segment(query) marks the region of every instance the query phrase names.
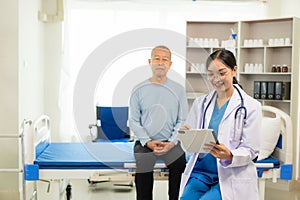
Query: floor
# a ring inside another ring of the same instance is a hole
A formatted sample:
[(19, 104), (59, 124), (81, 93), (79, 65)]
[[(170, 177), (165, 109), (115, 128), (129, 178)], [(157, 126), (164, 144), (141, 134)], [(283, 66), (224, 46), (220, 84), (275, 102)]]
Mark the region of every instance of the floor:
[[(71, 180), (72, 186), (72, 200), (91, 200), (98, 199), (113, 200), (117, 199), (124, 200), (135, 200), (135, 187), (123, 186), (115, 186), (113, 182), (98, 183), (93, 185), (89, 184), (86, 180)], [(267, 188), (265, 196), (265, 200), (300, 200), (300, 189), (295, 189), (291, 191), (282, 190)], [(154, 188), (154, 200), (164, 200), (168, 199), (167, 192), (167, 181), (155, 181)]]

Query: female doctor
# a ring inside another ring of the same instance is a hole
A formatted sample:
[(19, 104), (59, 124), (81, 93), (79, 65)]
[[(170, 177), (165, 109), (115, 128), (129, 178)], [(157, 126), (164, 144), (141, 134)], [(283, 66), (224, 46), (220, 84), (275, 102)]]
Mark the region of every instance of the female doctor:
[(187, 166), (182, 176), (180, 191), (180, 200), (187, 200), (199, 199), (204, 200), (237, 200), (258, 200), (257, 172), (253, 160), (258, 156), (259, 148), (259, 135), (262, 117), (261, 104), (256, 100), (246, 94), (237, 83), (236, 74), (237, 71), (236, 60), (233, 54), (227, 50), (217, 50), (209, 56), (206, 63), (207, 69), (207, 77), (214, 88), (214, 91), (195, 100), (192, 106), (184, 126), (184, 128), (201, 129), (206, 128), (213, 129), (218, 139), (218, 144), (206, 144), (206, 150), (210, 153), (193, 153), (188, 161)]

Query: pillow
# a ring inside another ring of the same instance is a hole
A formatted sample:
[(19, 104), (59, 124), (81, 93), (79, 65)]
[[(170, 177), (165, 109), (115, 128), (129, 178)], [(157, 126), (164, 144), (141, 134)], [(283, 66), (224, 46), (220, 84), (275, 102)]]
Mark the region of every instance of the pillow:
[(273, 152), (275, 148), (278, 141), (278, 139), (280, 135), (281, 123), (281, 119), (278, 117), (274, 118), (268, 117), (263, 117), (262, 120), (262, 124), (260, 136), (260, 151), (258, 156), (258, 160), (261, 160), (269, 157)]

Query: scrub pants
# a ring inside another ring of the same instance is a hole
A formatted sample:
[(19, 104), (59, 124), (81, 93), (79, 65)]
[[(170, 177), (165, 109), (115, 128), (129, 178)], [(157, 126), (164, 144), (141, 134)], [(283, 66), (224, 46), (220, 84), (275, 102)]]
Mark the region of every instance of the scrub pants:
[(169, 187), (168, 194), (170, 200), (178, 200), (179, 194), (179, 189), (181, 180), (181, 176), (184, 170), (186, 165), (186, 161), (185, 154), (181, 147), (179, 142), (167, 153), (161, 156), (156, 156), (150, 148), (142, 146), (140, 142), (136, 141), (134, 148), (134, 153), (136, 161), (136, 167), (135, 182), (136, 188), (137, 200), (153, 200), (152, 190), (153, 192), (153, 185), (154, 181), (153, 174), (154, 166), (157, 160), (163, 160), (169, 170), (169, 174), (168, 187)]
[(222, 200), (220, 190), (219, 183), (217, 183), (213, 185), (208, 184), (195, 177), (190, 177), (187, 184), (186, 185), (183, 193), (180, 199), (181, 200)]

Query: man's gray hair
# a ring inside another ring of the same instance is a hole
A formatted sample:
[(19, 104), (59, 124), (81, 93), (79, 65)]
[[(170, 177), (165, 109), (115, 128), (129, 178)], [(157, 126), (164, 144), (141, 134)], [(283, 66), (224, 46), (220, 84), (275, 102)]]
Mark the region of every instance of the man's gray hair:
[(151, 58), (153, 55), (154, 50), (159, 49), (163, 49), (168, 51), (170, 55), (170, 59), (172, 54), (170, 50), (167, 46), (161, 45), (157, 45), (159, 46), (156, 46), (152, 49), (151, 54)]

